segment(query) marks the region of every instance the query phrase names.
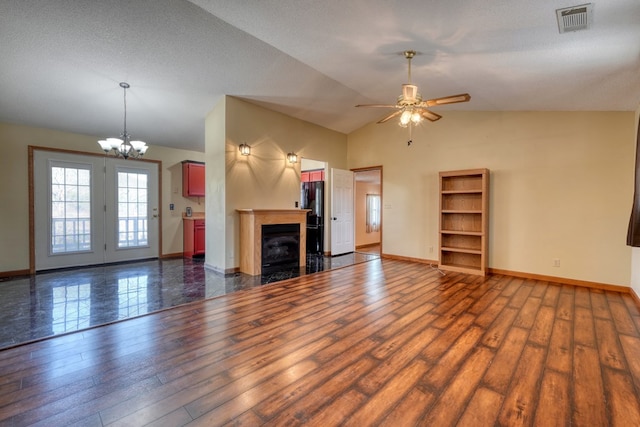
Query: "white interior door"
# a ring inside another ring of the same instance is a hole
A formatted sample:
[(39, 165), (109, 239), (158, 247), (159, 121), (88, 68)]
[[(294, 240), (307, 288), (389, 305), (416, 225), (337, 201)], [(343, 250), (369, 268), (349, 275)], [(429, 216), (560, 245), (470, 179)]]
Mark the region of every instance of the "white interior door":
[(158, 184), (158, 165), (154, 163), (126, 161), (121, 159), (74, 154), (43, 150), (34, 150), (34, 162), (35, 262), (36, 270), (42, 270), (157, 257), (159, 252)]
[(331, 170), (331, 256), (338, 255), (355, 251), (354, 214), (354, 173), (348, 170), (332, 169)]

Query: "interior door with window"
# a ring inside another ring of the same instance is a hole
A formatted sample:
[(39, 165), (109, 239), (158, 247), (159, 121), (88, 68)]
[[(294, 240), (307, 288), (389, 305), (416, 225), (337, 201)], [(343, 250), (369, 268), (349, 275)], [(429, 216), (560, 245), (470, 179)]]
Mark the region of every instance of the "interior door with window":
[(159, 251), (158, 174), (158, 164), (149, 162), (137, 162), (119, 159), (42, 150), (34, 150), (35, 270), (60, 268), (158, 257)]
[(104, 191), (104, 161), (101, 157), (81, 156), (65, 153), (34, 150), (34, 193), (36, 270), (96, 264), (103, 262), (104, 233), (102, 226)]
[(120, 159), (108, 159), (106, 166), (106, 178), (107, 184), (105, 188), (106, 200), (105, 237), (106, 249), (105, 258), (106, 262), (114, 262), (158, 257), (158, 232), (159, 226), (157, 165), (154, 163), (136, 162)]

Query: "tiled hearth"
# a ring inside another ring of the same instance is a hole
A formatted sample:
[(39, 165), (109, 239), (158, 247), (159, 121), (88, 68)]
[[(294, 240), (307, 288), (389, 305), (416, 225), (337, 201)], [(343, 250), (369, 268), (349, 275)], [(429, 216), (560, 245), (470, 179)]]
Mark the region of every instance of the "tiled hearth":
[(43, 273), (31, 277), (0, 280), (0, 349), (43, 338), (89, 328), (142, 315), (197, 300), (213, 297), (302, 275), (341, 267), (378, 258), (377, 254), (354, 253), (332, 258), (312, 255), (308, 257), (306, 267), (275, 272), (264, 276), (252, 276), (241, 273), (226, 276), (204, 269), (204, 260), (196, 258), (157, 260)]

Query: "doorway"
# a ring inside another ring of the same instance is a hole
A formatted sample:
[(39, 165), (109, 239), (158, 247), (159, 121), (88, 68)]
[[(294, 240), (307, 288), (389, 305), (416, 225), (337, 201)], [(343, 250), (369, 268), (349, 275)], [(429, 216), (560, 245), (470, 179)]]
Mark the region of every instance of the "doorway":
[(376, 167), (361, 168), (353, 170), (355, 179), (355, 245), (357, 252), (371, 253), (380, 255), (382, 251), (382, 166), (374, 166)]
[(133, 161), (94, 155), (42, 149), (34, 149), (31, 164), (33, 188), (31, 199), (33, 210), (31, 271), (36, 271), (153, 258), (159, 257), (159, 198), (158, 183), (159, 168), (156, 162)]
[(306, 230), (306, 245), (307, 257), (322, 257), (328, 249), (328, 240), (325, 236), (325, 232), (329, 227), (329, 222), (327, 219), (329, 213), (327, 208), (326, 197), (328, 189), (326, 185), (326, 179), (327, 175), (325, 162), (306, 158), (302, 158), (301, 163), (301, 177), (300, 208), (310, 210), (307, 215)]

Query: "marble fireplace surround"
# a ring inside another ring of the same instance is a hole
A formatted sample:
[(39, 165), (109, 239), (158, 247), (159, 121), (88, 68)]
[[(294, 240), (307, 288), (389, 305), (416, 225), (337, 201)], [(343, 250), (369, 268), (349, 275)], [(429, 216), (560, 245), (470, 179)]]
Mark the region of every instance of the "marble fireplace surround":
[(240, 216), (240, 272), (254, 276), (261, 274), (262, 262), (262, 225), (267, 224), (300, 224), (300, 243), (299, 248), (300, 254), (299, 258), (301, 267), (306, 266), (306, 221), (308, 209), (236, 209)]

